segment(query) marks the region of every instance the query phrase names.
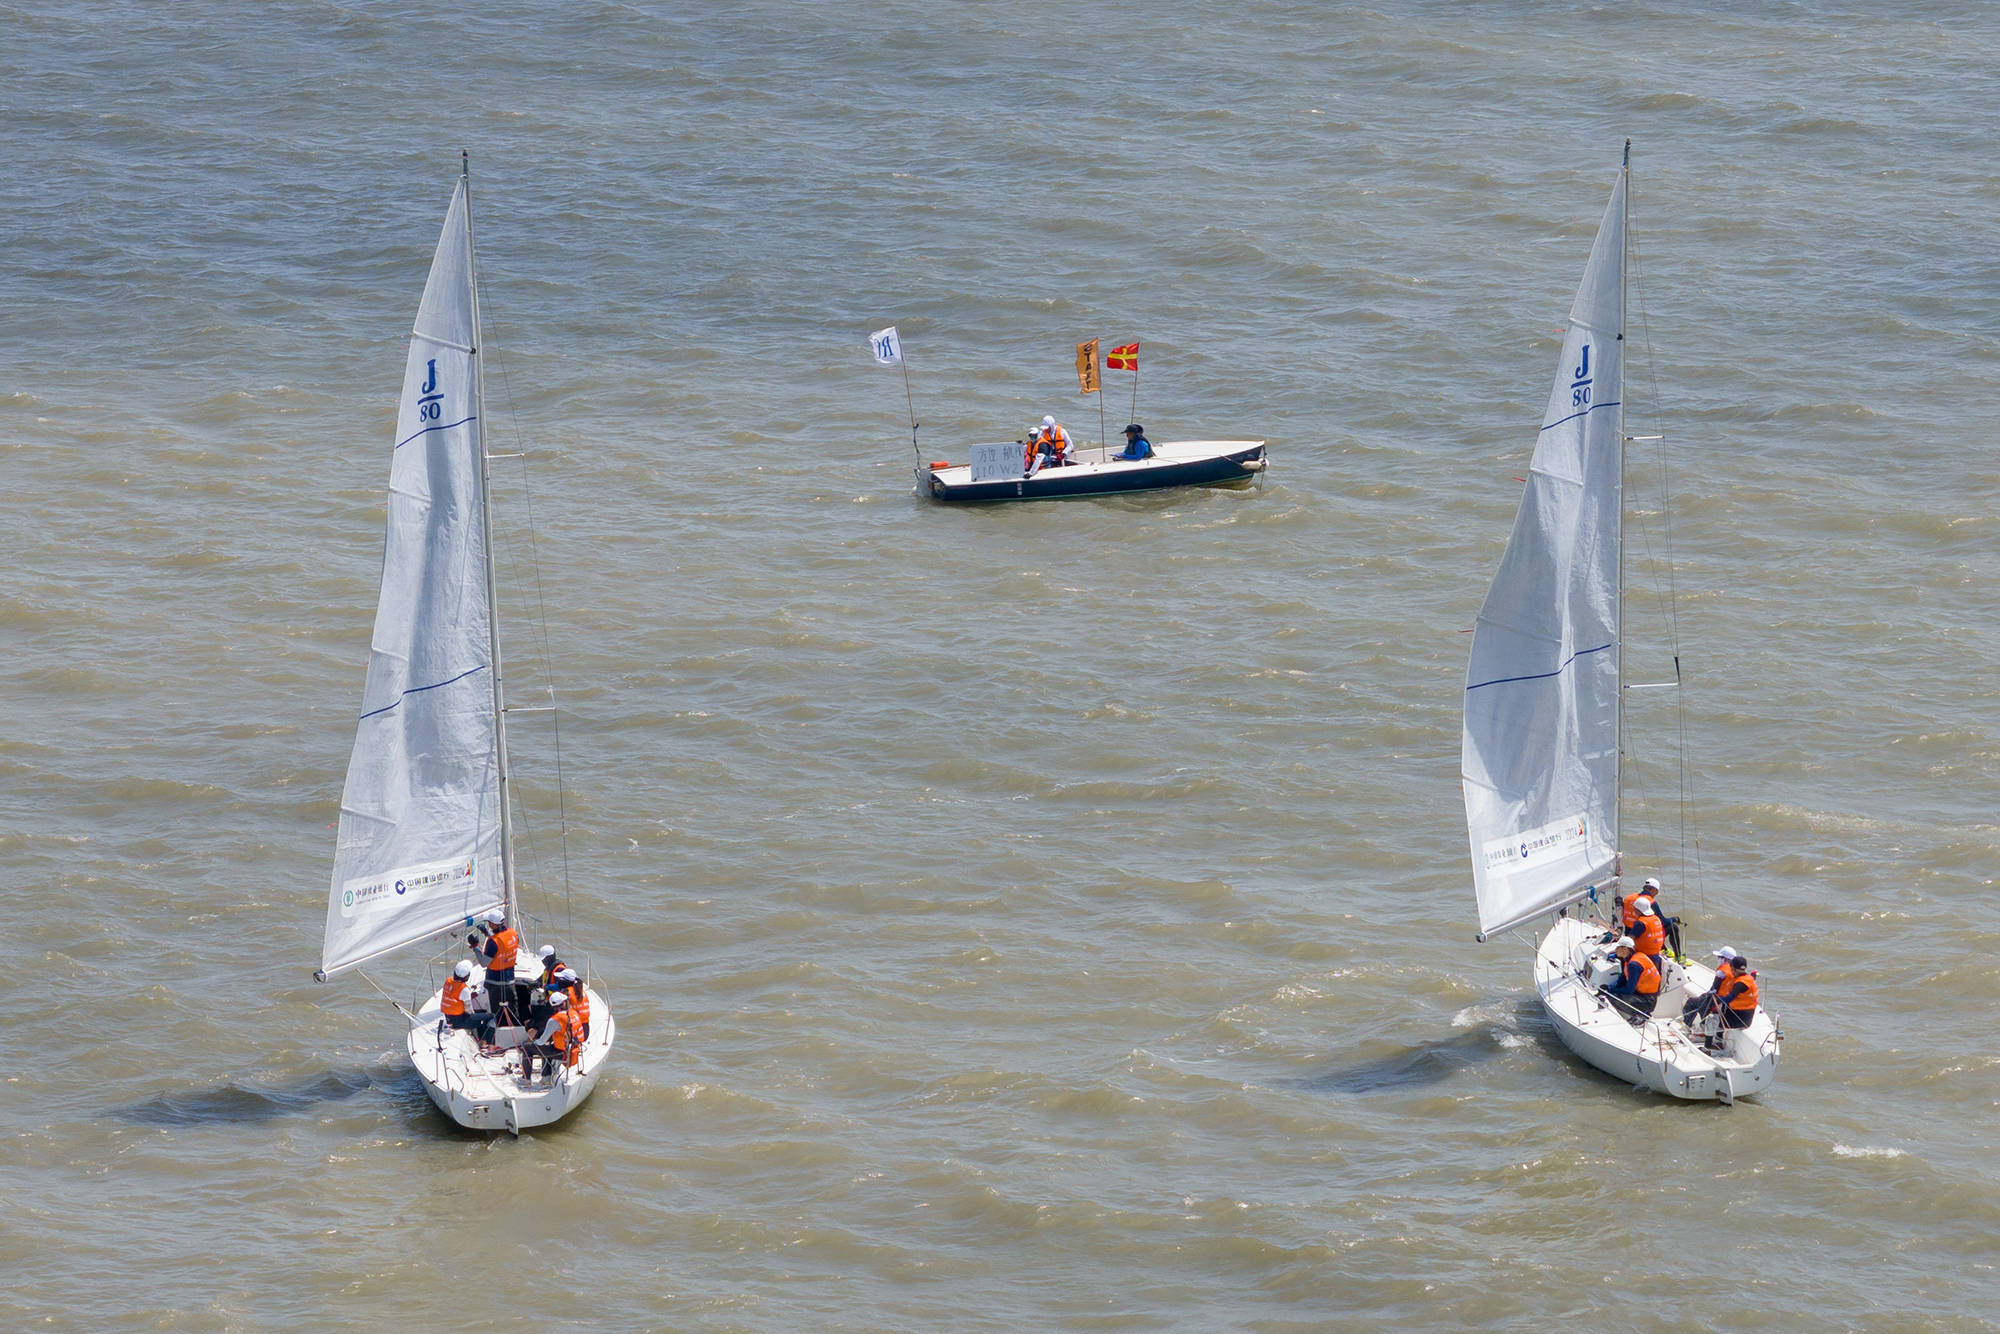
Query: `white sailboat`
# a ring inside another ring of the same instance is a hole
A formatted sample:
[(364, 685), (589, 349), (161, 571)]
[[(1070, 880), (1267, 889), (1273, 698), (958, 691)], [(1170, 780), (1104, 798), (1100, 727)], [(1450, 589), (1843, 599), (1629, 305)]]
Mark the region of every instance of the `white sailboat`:
[(1680, 1019), (1685, 1002), (1706, 993), (1715, 974), (1702, 964), (1666, 959), (1655, 1016), (1636, 1026), (1600, 990), (1618, 971), (1606, 936), (1611, 924), (1571, 914), (1577, 904), (1609, 897), (1620, 881), (1622, 670), (1621, 628), (1624, 454), (1623, 365), (1629, 143), (1571, 312), (1561, 360), (1513, 530), (1474, 630), (1466, 687), (1462, 744), (1463, 785), (1481, 940), (1556, 915), (1537, 949), (1533, 972), (1539, 998), (1564, 1045), (1592, 1065), (1639, 1085), (1687, 1099), (1728, 1101), (1762, 1090), (1774, 1079), (1783, 1035), (1760, 1005), (1746, 1028), (1699, 1032)]
[[(413, 329), (393, 453), (382, 580), (360, 715), (341, 805), (320, 981), (414, 945), (456, 934), (497, 908), (519, 929), (501, 652), (495, 611), (488, 472), (482, 415), (483, 375), (468, 166), (462, 166)], [(585, 978), (591, 1026), (579, 1060), (530, 1080), (522, 1070), (526, 1033), (518, 1026), (500, 1027), (488, 1043), (442, 1021), (442, 990), (401, 1010), (410, 1021), (407, 1051), (432, 1100), (461, 1126), (514, 1132), (555, 1122), (588, 1098), (610, 1053), (615, 1031), (610, 1007)], [(532, 976), (535, 953), (524, 941), (519, 953), (522, 977)]]

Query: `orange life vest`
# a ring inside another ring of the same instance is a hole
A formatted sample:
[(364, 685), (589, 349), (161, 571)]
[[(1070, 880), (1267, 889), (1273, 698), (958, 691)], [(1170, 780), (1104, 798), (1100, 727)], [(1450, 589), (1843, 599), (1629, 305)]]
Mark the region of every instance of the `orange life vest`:
[(1657, 956), (1665, 949), (1666, 941), (1664, 926), (1657, 914), (1649, 914), (1638, 918), (1630, 933), (1634, 939), (1637, 953), (1650, 956)]
[(505, 927), (491, 933), (490, 940), (495, 950), (487, 966), (489, 971), (510, 971), (515, 967), (518, 949), (518, 935), (512, 927)]
[(1627, 934), (1631, 934), (1640, 916), (1639, 905), (1642, 900), (1650, 907), (1657, 909), (1650, 892), (1644, 891), (1625, 899), (1621, 908), (1623, 926)]
[(468, 981), (453, 976), (445, 982), (442, 993), (441, 1006), (441, 1013), (446, 1016), (457, 1016), (464, 1015), (467, 1009), (464, 996)]
[(579, 1018), (566, 1007), (556, 1017), (558, 1025), (552, 1037), (553, 1045), (563, 1054), (565, 1066), (574, 1066), (580, 1061), (583, 1042), (582, 1024)]
[(1640, 965), (1640, 974), (1635, 986), (1635, 993), (1639, 995), (1657, 995), (1661, 987), (1661, 974), (1649, 955), (1636, 949), (1631, 959)]
[(581, 981), (565, 989), (570, 999), (565, 1011), (577, 1019), (579, 1025), (587, 1024), (590, 1018), (590, 1008), (587, 993)]
[(1741, 1012), (1754, 1012), (1758, 1004), (1758, 988), (1754, 973), (1746, 971), (1734, 973), (1721, 989), (1725, 1003), (1731, 1010)]

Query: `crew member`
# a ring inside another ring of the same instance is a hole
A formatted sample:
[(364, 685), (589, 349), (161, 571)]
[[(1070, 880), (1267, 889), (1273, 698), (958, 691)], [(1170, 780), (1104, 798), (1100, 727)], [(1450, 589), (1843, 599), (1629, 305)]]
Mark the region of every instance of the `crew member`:
[(1708, 991), (1689, 1000), (1683, 1008), (1682, 1018), (1690, 1024), (1716, 1010), (1718, 1003), (1718, 994), (1724, 985), (1733, 975), (1735, 963), (1739, 956), (1733, 948), (1726, 945), (1711, 953), (1717, 960), (1716, 972)]
[(1614, 1003), (1634, 1026), (1642, 1026), (1653, 1013), (1658, 1002), (1661, 986), (1660, 972), (1652, 957), (1637, 950), (1633, 938), (1620, 937), (1614, 951), (1621, 965), (1621, 976), (1604, 990), (1604, 994), (1614, 998)]
[(1720, 1007), (1722, 1026), (1727, 1029), (1742, 1029), (1750, 1026), (1759, 1005), (1759, 994), (1756, 974), (1750, 970), (1747, 959), (1739, 954), (1733, 961), (1732, 974), (1729, 981), (1717, 987), (1717, 1000)]
[(556, 975), (564, 966), (558, 957), (554, 946), (545, 944), (538, 950), (539, 966), (540, 970), (537, 979), (537, 984), (546, 987), (552, 983)]
[(1153, 447), (1145, 435), (1143, 426), (1136, 424), (1128, 424), (1123, 432), (1126, 437), (1125, 449), (1112, 457), (1119, 460), (1130, 461), (1142, 460), (1154, 457)]
[(545, 1071), (552, 1073), (558, 1055), (566, 1055), (569, 1045), (569, 1026), (566, 1013), (567, 997), (560, 990), (549, 995), (551, 1011), (539, 1032), (532, 1032), (529, 1041), (522, 1047), (522, 1078), (532, 1083), (534, 1061), (540, 1057)]
[(518, 935), (506, 922), (505, 912), (498, 907), (487, 913), (481, 927), (487, 938), (482, 942), (475, 937), (468, 937), (468, 942), (485, 960), (487, 987), (500, 1024), (519, 1023), (526, 1011), (525, 988), (518, 987), (514, 978), (518, 952)]
[(443, 986), (440, 1003), (443, 1020), (447, 1027), (454, 1030), (476, 1031), (477, 1021), (468, 1012), (466, 994), (474, 966), (468, 959), (459, 962)]
[(1027, 470), (1030, 475), (1046, 466), (1064, 466), (1072, 461), (1073, 443), (1069, 434), (1052, 415), (1045, 415), (1038, 431), (1030, 444), (1031, 452)]
[(565, 967), (558, 972), (554, 985), (561, 988), (568, 998), (568, 1011), (578, 1024), (581, 1037), (588, 1038), (591, 1013), (587, 991), (575, 970)]

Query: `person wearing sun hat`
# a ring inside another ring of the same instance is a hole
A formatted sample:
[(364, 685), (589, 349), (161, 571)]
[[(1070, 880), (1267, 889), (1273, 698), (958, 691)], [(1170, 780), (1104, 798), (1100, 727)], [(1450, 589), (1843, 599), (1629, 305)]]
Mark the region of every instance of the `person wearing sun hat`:
[(1719, 994), (1726, 983), (1733, 979), (1739, 953), (1727, 944), (1710, 953), (1717, 961), (1715, 976), (1708, 991), (1689, 1000), (1684, 1007), (1682, 1015), (1683, 1020), (1691, 1024), (1717, 1008)]

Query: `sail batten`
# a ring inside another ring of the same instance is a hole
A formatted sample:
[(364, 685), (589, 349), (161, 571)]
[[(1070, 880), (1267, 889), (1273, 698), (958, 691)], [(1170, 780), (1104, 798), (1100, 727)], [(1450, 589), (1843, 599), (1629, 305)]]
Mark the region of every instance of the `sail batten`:
[(503, 902), (499, 773), (502, 766), (491, 679), (492, 602), (486, 574), (480, 397), (468, 200), (462, 179), (451, 202), (413, 328), (394, 441), (381, 587), (360, 714), (342, 799), (321, 972), (327, 976), (441, 933)]
[(1481, 935), (1497, 932), (1573, 901), (1616, 870), (1618, 841), (1619, 550), (1622, 496), (1622, 356), (1625, 175), (1621, 170), (1580, 283), (1513, 531), (1474, 629), (1467, 671), (1462, 739), (1462, 777)]

